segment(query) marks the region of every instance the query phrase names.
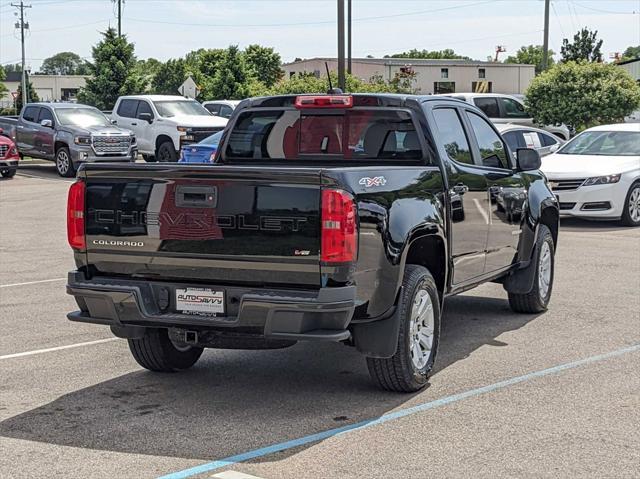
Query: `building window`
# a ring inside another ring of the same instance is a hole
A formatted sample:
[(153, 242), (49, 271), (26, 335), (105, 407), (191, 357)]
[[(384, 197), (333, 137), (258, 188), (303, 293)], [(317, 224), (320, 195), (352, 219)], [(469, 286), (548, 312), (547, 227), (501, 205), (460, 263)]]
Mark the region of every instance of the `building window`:
[(315, 78), (320, 78), (320, 70), (314, 70), (313, 74)]
[(478, 71), (478, 78), (482, 79), (486, 78), (486, 69), (484, 68), (479, 68)]
[(449, 77), (449, 73), (448, 68), (441, 68), (441, 78), (446, 79), (450, 78)]
[(446, 94), (455, 93), (455, 82), (434, 82), (434, 94)]
[(475, 93), (492, 93), (492, 82), (490, 81), (474, 81), (471, 85), (471, 91)]

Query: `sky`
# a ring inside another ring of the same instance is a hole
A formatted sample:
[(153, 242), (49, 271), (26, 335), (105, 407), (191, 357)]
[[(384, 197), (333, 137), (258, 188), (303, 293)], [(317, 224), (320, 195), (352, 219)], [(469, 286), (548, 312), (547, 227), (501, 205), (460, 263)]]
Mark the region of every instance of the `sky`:
[[(255, 43), (274, 48), (286, 62), (295, 58), (332, 57), (337, 56), (337, 0), (124, 0), (123, 31), (135, 45), (137, 58), (142, 59), (152, 57), (162, 60), (179, 57), (197, 48), (223, 48), (235, 43), (241, 47)], [(544, 19), (544, 0), (353, 0), (353, 57), (371, 56), (380, 57), (414, 48), (433, 50), (452, 48), (458, 53), (480, 60), (494, 55), (496, 45), (503, 45), (507, 50), (501, 58), (514, 53), (521, 45), (542, 44)], [(26, 18), (30, 26), (26, 42), (27, 64), (36, 72), (44, 59), (61, 51), (72, 51), (90, 60), (92, 46), (101, 38), (99, 32), (117, 24), (115, 7), (111, 0), (29, 0)], [(631, 45), (640, 45), (640, 0), (552, 0), (550, 15), (550, 48), (559, 54), (563, 38), (570, 38), (583, 26), (596, 31), (604, 42), (602, 51), (607, 59), (613, 52), (621, 52)], [(0, 64), (17, 63), (21, 57), (19, 35), (13, 24), (17, 21), (10, 0), (0, 0)]]

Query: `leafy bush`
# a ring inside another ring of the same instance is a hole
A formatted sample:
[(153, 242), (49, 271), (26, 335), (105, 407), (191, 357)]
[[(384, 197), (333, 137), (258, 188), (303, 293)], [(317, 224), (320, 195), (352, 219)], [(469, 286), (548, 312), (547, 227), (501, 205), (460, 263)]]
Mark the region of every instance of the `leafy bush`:
[(568, 62), (556, 65), (534, 78), (526, 93), (526, 107), (539, 124), (552, 124), (565, 123), (579, 131), (600, 124), (621, 122), (625, 116), (640, 107), (640, 87), (627, 72), (613, 64)]

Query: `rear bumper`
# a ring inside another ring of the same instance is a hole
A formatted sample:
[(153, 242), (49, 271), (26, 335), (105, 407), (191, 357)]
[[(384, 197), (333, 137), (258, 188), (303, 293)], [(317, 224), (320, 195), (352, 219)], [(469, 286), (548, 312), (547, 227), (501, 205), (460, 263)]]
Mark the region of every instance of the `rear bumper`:
[[(342, 341), (350, 338), (349, 326), (355, 307), (355, 287), (323, 288), (313, 291), (257, 289), (211, 285), (128, 280), (111, 278), (87, 279), (82, 272), (74, 271), (68, 275), (67, 293), (75, 297), (81, 310), (67, 314), (68, 320), (114, 326), (134, 326), (176, 328), (200, 331), (213, 330), (234, 334), (260, 335), (268, 339), (294, 340)], [(225, 291), (225, 316), (196, 316), (175, 311), (176, 288), (205, 287)]]

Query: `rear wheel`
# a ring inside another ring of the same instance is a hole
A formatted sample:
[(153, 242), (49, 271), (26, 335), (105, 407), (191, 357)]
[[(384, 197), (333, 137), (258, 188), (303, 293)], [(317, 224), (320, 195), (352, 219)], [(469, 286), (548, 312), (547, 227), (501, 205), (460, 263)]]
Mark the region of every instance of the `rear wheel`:
[(159, 372), (169, 372), (187, 369), (194, 365), (198, 360), (203, 352), (203, 348), (176, 344), (168, 337), (168, 329), (148, 328), (142, 338), (138, 339), (128, 339), (129, 348), (135, 360), (143, 367), (149, 370)]
[(72, 161), (69, 149), (66, 147), (60, 147), (56, 153), (56, 160), (55, 158), (56, 169), (59, 175), (63, 177), (73, 177), (76, 171)]
[(625, 201), (623, 214), (621, 220), (624, 225), (629, 226), (640, 226), (640, 182), (635, 182), (630, 188)]
[(3, 177), (7, 178), (11, 178), (14, 177), (17, 171), (16, 169), (11, 169), (13, 170), (3, 170), (0, 172), (2, 176)]
[(538, 237), (534, 254), (534, 259), (537, 263), (532, 289), (529, 293), (523, 294), (509, 293), (509, 303), (512, 310), (516, 312), (525, 313), (539, 313), (547, 310), (551, 295), (554, 276), (554, 245), (553, 238), (549, 229), (544, 225), (539, 225)]
[(416, 265), (407, 265), (403, 281), (403, 292), (398, 307), (398, 315), (400, 326), (396, 353), (391, 358), (367, 358), (367, 365), (372, 378), (382, 389), (398, 392), (413, 392), (425, 387), (433, 367), (439, 341), (440, 323), (440, 311), (437, 286), (431, 274), (426, 268)]
[(158, 148), (156, 156), (156, 160), (159, 162), (176, 162), (178, 158), (172, 142), (170, 141), (166, 141), (161, 144)]

